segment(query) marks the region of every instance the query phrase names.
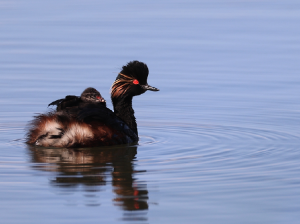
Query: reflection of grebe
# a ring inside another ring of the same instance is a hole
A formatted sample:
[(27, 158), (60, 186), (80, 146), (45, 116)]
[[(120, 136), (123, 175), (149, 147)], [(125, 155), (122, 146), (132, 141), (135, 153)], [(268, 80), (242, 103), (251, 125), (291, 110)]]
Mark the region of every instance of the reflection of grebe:
[(137, 95), (143, 94), (146, 90), (157, 91), (159, 90), (148, 85), (147, 80), (149, 71), (147, 65), (138, 61), (132, 61), (123, 67), (112, 86), (111, 91), (111, 97), (113, 104), (114, 112), (102, 105), (93, 103), (89, 103), (85, 106), (81, 107), (71, 107), (71, 110), (64, 109), (60, 111), (43, 114), (35, 117), (27, 134), (27, 143), (33, 145), (52, 147), (81, 147), (100, 146), (132, 143), (138, 141), (138, 134), (136, 121), (132, 107), (132, 98)]
[[(101, 186), (112, 182), (113, 190), (116, 194), (116, 196), (113, 200), (115, 205), (122, 207), (124, 211), (144, 210), (148, 210), (148, 192), (145, 185), (138, 182), (133, 176), (135, 172), (132, 160), (134, 159), (137, 152), (137, 147), (133, 146), (119, 146), (115, 147), (89, 148), (82, 149), (64, 148), (44, 148), (29, 146), (31, 152), (31, 156), (34, 163), (39, 163), (33, 168), (44, 171), (53, 172), (57, 175), (51, 182), (52, 187), (66, 188), (70, 190), (77, 186), (83, 185), (88, 192), (90, 186), (94, 191), (98, 185), (99, 191)], [(112, 174), (112, 181), (107, 182), (106, 180), (108, 175)]]

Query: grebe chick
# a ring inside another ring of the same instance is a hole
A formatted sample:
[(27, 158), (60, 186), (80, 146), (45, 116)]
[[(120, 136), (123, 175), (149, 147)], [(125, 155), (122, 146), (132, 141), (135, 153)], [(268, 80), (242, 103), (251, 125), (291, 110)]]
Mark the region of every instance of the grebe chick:
[[(86, 102), (80, 106), (62, 107), (58, 111), (54, 111), (36, 116), (33, 120), (27, 134), (27, 144), (49, 147), (86, 147), (110, 145), (133, 143), (138, 141), (138, 134), (136, 121), (132, 107), (132, 100), (134, 96), (140, 95), (148, 90), (155, 91), (160, 91), (156, 88), (148, 85), (147, 80), (149, 71), (147, 65), (138, 61), (130, 61), (127, 65), (123, 66), (111, 88), (111, 97), (114, 109), (114, 113), (105, 106), (98, 103), (94, 103)], [(52, 105), (58, 105), (64, 101), (54, 101)]]
[(96, 88), (88, 87), (90, 88), (86, 88), (82, 93), (80, 97), (72, 95), (68, 95), (63, 99), (61, 99), (54, 101), (48, 105), (49, 106), (47, 107), (56, 105), (57, 106), (56, 110), (59, 111), (65, 110), (69, 108), (76, 107), (82, 107), (88, 103), (99, 103), (103, 105), (104, 106), (106, 106), (106, 102), (104, 98), (101, 96), (100, 92), (95, 89)]

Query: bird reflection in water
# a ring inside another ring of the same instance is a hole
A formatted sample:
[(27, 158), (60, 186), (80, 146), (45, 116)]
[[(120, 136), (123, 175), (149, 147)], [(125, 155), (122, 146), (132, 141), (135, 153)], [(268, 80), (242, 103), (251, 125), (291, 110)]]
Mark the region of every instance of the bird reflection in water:
[[(148, 193), (146, 185), (139, 182), (134, 178), (134, 174), (138, 172), (144, 172), (134, 170), (134, 161), (137, 150), (137, 146), (120, 146), (100, 148), (79, 148), (75, 149), (71, 148), (45, 148), (28, 146), (33, 163), (39, 163), (34, 165), (34, 169), (51, 172), (55, 173), (55, 178), (51, 181), (51, 185), (55, 187), (65, 188), (71, 191), (80, 186), (84, 188), (86, 192), (100, 191), (102, 186), (112, 182), (113, 190), (116, 196), (113, 200), (114, 205), (121, 207), (126, 212), (123, 219), (128, 220), (147, 220), (145, 216), (144, 212), (139, 213), (148, 209)], [(131, 211), (139, 211), (135, 216)]]

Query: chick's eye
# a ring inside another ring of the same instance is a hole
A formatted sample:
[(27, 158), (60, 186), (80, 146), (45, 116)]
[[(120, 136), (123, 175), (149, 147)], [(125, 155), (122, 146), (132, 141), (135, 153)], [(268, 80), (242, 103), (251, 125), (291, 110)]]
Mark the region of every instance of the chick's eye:
[(136, 85), (140, 83), (139, 82), (136, 78), (134, 81), (133, 79), (133, 83)]

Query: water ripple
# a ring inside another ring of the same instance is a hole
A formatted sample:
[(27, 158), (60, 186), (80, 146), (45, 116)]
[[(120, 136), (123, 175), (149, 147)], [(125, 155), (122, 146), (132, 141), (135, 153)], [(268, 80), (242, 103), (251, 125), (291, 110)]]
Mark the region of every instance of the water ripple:
[(300, 181), (298, 177), (299, 169), (292, 169), (297, 166), (300, 155), (299, 149), (300, 136), (282, 131), (269, 130), (241, 127), (209, 125), (202, 125), (183, 123), (172, 124), (164, 123), (154, 123), (148, 124), (144, 123), (140, 128), (142, 135), (140, 139), (139, 156), (139, 162), (147, 167), (148, 172), (160, 173), (163, 177), (164, 181), (178, 184), (186, 182), (193, 184), (198, 184), (200, 182), (208, 187), (214, 182), (222, 186), (229, 191), (234, 191), (235, 187), (233, 187), (236, 183), (252, 184), (260, 182), (261, 186), (268, 185), (279, 181), (286, 182), (290, 181), (291, 175), (295, 175), (293, 181)]

